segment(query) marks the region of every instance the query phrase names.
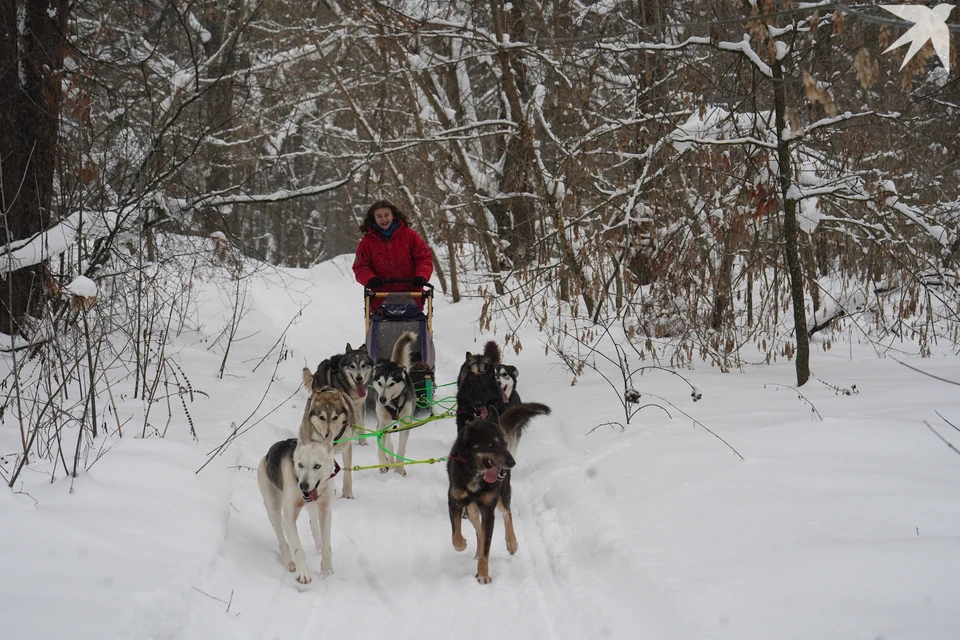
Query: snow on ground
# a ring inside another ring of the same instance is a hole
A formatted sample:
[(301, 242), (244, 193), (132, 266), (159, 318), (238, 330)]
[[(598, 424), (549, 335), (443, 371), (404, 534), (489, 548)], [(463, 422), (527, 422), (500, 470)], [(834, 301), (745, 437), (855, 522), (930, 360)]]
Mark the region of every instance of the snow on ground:
[[(676, 377), (649, 371), (638, 383), (640, 392), (659, 395), (730, 442), (745, 461), (676, 409), (648, 408), (623, 429), (599, 425), (622, 419), (622, 409), (604, 381), (588, 374), (574, 385), (531, 329), (520, 334), (525, 350), (504, 359), (520, 369), (519, 391), (525, 400), (548, 403), (554, 415), (534, 421), (521, 445), (513, 483), (519, 553), (509, 557), (498, 525), (491, 557), (492, 585), (476, 583), (473, 541), (463, 553), (453, 551), (445, 502), (446, 480), (443, 465), (414, 465), (406, 478), (367, 470), (354, 473), (355, 500), (335, 500), (333, 516), (333, 576), (321, 581), (305, 517), (299, 522), (315, 581), (303, 587), (280, 564), (275, 537), (264, 512), (253, 469), (272, 442), (295, 435), (302, 408), (300, 370), (363, 340), (362, 296), (350, 273), (348, 256), (309, 269), (269, 273), (251, 282), (251, 295), (222, 380), (217, 377), (224, 346), (216, 341), (231, 303), (225, 295), (203, 288), (197, 314), (204, 331), (179, 337), (181, 365), (200, 394), (189, 406), (200, 442), (193, 442), (183, 413), (174, 413), (166, 438), (139, 439), (137, 426), (102, 443), (110, 450), (72, 482), (43, 462), (31, 465), (14, 492), (0, 490), (0, 616), (4, 636), (18, 638), (418, 638), (569, 638), (785, 640), (948, 640), (960, 626), (960, 458), (925, 428), (925, 419), (960, 448), (960, 437), (937, 414), (960, 425), (960, 396), (953, 386), (922, 375), (837, 336), (831, 351), (814, 350), (812, 371), (823, 381), (860, 390), (849, 397), (814, 379), (797, 393), (790, 361), (725, 375), (706, 365), (682, 372), (704, 395), (696, 404)], [(454, 305), (438, 299), (434, 328), (439, 382), (452, 382), (466, 351), (478, 352), (491, 337), (475, 328), (480, 308), (470, 300)], [(450, 419), (429, 424), (412, 432), (408, 454), (421, 459), (448, 454), (456, 427)], [(938, 376), (960, 382), (960, 359), (949, 354), (908, 363)], [(0, 453), (17, 451), (18, 425), (0, 424)], [(226, 440), (234, 424), (249, 428), (207, 465), (208, 453)], [(376, 448), (355, 448), (354, 464), (374, 464)], [(278, 362), (276, 343), (286, 328), (287, 356)]]

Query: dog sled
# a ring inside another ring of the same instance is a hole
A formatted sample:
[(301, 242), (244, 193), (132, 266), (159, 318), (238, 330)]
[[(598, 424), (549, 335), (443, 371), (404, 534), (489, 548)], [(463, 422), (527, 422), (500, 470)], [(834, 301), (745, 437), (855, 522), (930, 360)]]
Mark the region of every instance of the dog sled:
[[(432, 334), (433, 293), (435, 288), (427, 282), (423, 291), (407, 291), (377, 292), (365, 287), (364, 294), (365, 301), (366, 343), (368, 352), (375, 363), (389, 359), (394, 345), (402, 334), (409, 330), (419, 335), (412, 349), (410, 373), (417, 395), (415, 415), (420, 416), (432, 412), (435, 384), (435, 352)], [(386, 280), (385, 283), (411, 284), (411, 280)], [(376, 299), (381, 300), (381, 304), (371, 311), (372, 303)], [(423, 301), (423, 309), (417, 300)]]

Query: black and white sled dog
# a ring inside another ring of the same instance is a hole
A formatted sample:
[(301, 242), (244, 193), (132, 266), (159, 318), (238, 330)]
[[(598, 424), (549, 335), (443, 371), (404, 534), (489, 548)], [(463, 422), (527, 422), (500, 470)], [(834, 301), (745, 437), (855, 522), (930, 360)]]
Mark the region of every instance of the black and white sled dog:
[(258, 469), (258, 483), (270, 522), (274, 529), (279, 544), (281, 561), (294, 574), (298, 583), (307, 584), (311, 582), (305, 554), (298, 532), (296, 522), (301, 510), (306, 507), (316, 548), (321, 557), (321, 576), (325, 577), (333, 573), (331, 541), (331, 519), (330, 504), (334, 491), (332, 479), (339, 469), (331, 449), (327, 444), (289, 439), (275, 443), (261, 460)]
[[(377, 364), (373, 373), (371, 385), (376, 395), (377, 430), (382, 430), (394, 422), (412, 416), (415, 408), (416, 393), (409, 371), (411, 361), (410, 350), (417, 338), (417, 333), (405, 332), (399, 336), (393, 348), (391, 359)], [(378, 448), (379, 463), (383, 465), (400, 461), (405, 455), (410, 429), (405, 429), (399, 432), (399, 443), (396, 451), (397, 459), (385, 452), (383, 448), (393, 451), (390, 433), (385, 433), (382, 437), (383, 447)], [(402, 476), (407, 475), (404, 465), (398, 465), (393, 469)], [(381, 466), (380, 473), (386, 473), (390, 468), (386, 466)]]
[[(331, 387), (341, 390), (349, 399), (352, 404), (353, 414), (357, 421), (355, 425), (364, 426), (366, 408), (365, 403), (368, 386), (371, 380), (374, 367), (374, 363), (366, 348), (365, 344), (354, 350), (348, 342), (344, 353), (335, 355), (321, 362), (314, 374), (313, 388)], [(366, 439), (360, 439), (358, 445), (367, 445)]]
[(515, 366), (503, 364), (494, 364), (494, 375), (500, 389), (502, 397), (502, 401), (505, 405), (510, 406), (521, 403), (520, 397), (516, 389), (518, 374), (518, 370)]
[(316, 387), (317, 378), (309, 369), (303, 368), (303, 381), (310, 395), (307, 402), (298, 435), (302, 442), (314, 441), (328, 444), (334, 453), (342, 456), (344, 473), (341, 497), (347, 499), (353, 499), (352, 482), (352, 446), (355, 436), (354, 425), (356, 421), (354, 416), (353, 405), (348, 396), (342, 390), (329, 387)]

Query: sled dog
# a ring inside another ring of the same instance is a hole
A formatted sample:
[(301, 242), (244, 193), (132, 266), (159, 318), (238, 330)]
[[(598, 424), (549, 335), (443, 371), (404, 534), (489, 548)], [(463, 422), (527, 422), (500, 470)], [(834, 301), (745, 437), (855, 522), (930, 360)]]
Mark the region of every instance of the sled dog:
[(502, 364), (494, 364), (494, 375), (499, 387), (501, 391), (501, 400), (505, 405), (510, 406), (521, 403), (521, 399), (516, 389), (518, 374), (518, 370), (515, 366)]
[[(412, 416), (415, 407), (416, 393), (408, 370), (410, 366), (410, 349), (418, 335), (413, 332), (405, 332), (398, 337), (392, 352), (391, 359), (377, 364), (373, 373), (371, 385), (376, 395), (377, 430), (383, 430), (393, 422)], [(399, 431), (399, 443), (396, 453), (399, 458), (387, 454), (382, 448), (378, 448), (379, 461), (381, 465), (397, 462), (405, 455), (409, 429)], [(382, 437), (382, 446), (393, 451), (390, 433), (385, 433)], [(406, 470), (402, 464), (393, 469), (402, 476), (406, 476)], [(390, 468), (386, 466), (382, 466), (379, 472), (386, 473)]]
[(494, 407), (501, 412), (507, 408), (507, 403), (503, 399), (503, 393), (495, 373), (495, 367), (500, 364), (500, 350), (495, 341), (487, 341), (482, 354), (474, 354), (466, 352), (465, 360), (458, 375), (456, 425), (459, 433), (467, 421), (478, 418), (482, 419), (487, 417), (488, 407)]
[(269, 520), (275, 531), (279, 545), (281, 561), (294, 574), (298, 583), (307, 584), (311, 582), (305, 554), (297, 529), (297, 518), (302, 508), (306, 507), (316, 548), (321, 557), (321, 576), (325, 577), (333, 573), (330, 531), (331, 527), (330, 501), (333, 494), (333, 477), (339, 469), (332, 452), (326, 444), (317, 442), (302, 442), (296, 439), (289, 439), (275, 443), (261, 460), (258, 469), (258, 482)]
[(343, 461), (343, 483), (341, 497), (347, 499), (354, 498), (352, 487), (352, 447), (355, 434), (353, 426), (356, 422), (353, 410), (353, 404), (345, 393), (332, 387), (316, 387), (316, 376), (309, 369), (303, 368), (303, 381), (310, 395), (307, 402), (298, 435), (300, 440), (304, 442), (312, 441), (324, 443), (331, 447), (334, 454), (340, 453)]
[[(348, 342), (344, 353), (335, 355), (321, 362), (314, 374), (313, 388), (331, 387), (341, 390), (349, 399), (353, 406), (353, 414), (356, 420), (355, 424), (360, 427), (364, 427), (366, 410), (365, 403), (367, 391), (367, 387), (370, 382), (375, 363), (367, 352), (365, 344), (354, 350)], [(366, 439), (359, 439), (358, 445), (367, 445)]]
[(452, 543), (455, 551), (463, 551), (467, 544), (462, 534), (462, 512), (465, 511), (477, 534), (477, 581), (485, 585), (492, 581), (489, 571), (489, 558), (495, 519), (494, 509), (498, 509), (503, 516), (507, 550), (512, 555), (516, 553), (518, 545), (514, 529), (510, 504), (511, 498), (510, 471), (515, 465), (515, 459), (510, 450), (510, 440), (519, 441), (519, 435), (533, 417), (550, 414), (550, 407), (536, 403), (514, 405), (499, 416), (494, 408), (488, 418), (470, 419), (458, 435), (447, 460), (448, 487), (448, 508), (452, 531)]

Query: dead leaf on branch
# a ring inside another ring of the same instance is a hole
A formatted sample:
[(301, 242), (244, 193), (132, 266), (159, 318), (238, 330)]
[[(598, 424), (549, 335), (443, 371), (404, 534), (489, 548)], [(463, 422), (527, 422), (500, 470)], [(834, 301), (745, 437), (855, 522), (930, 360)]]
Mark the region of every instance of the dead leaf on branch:
[(787, 110), (787, 119), (789, 123), (792, 136), (800, 135), (803, 131), (803, 129), (800, 117), (796, 110), (789, 108)]
[(844, 14), (839, 10), (835, 10), (833, 17), (833, 35), (837, 35), (841, 34), (845, 26), (845, 21)]
[(861, 47), (858, 51), (854, 59), (854, 66), (858, 81), (863, 88), (866, 89), (874, 85), (877, 80), (879, 72), (878, 64), (877, 60), (873, 59), (866, 48)]
[(838, 113), (838, 109), (832, 97), (827, 91), (822, 88), (814, 77), (809, 72), (803, 71), (803, 82), (807, 99), (813, 104), (822, 104), (825, 112), (828, 117), (835, 117)]

